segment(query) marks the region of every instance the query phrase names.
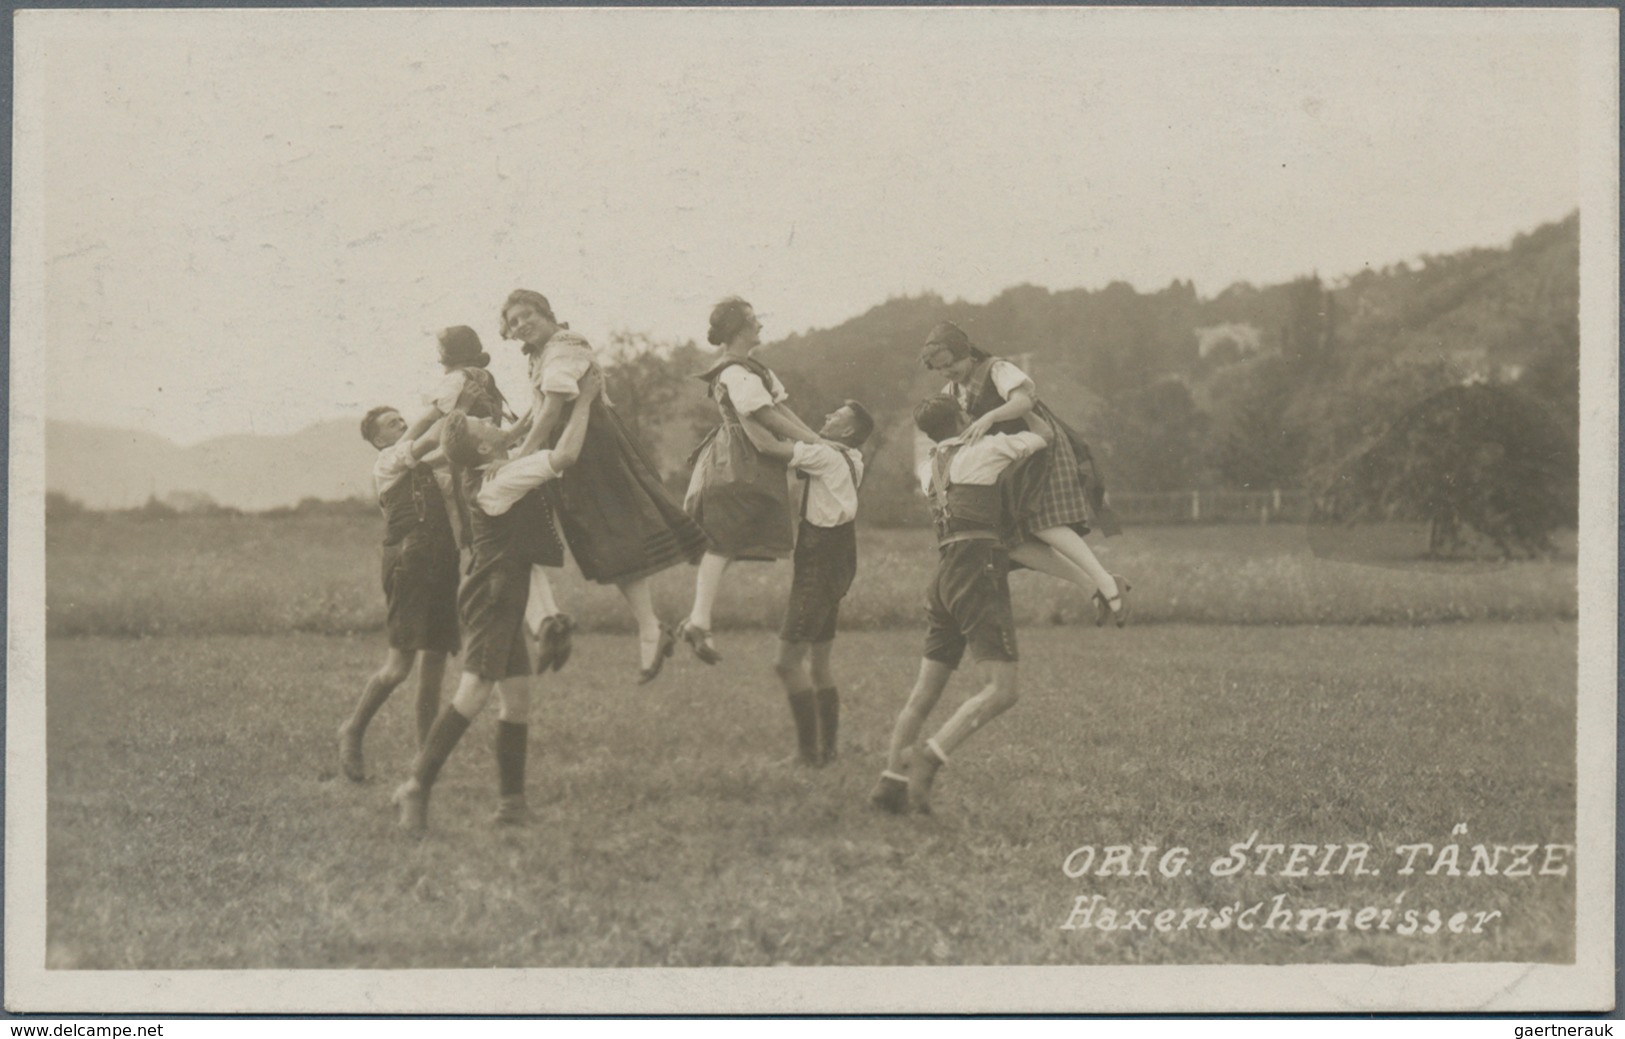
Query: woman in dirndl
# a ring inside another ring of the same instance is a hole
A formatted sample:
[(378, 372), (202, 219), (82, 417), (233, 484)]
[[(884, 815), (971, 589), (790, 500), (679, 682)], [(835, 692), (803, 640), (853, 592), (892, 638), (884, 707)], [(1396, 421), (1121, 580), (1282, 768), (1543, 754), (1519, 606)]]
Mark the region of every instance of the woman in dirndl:
[[(598, 583), (615, 585), (626, 599), (639, 629), (641, 684), (656, 677), (675, 646), (675, 632), (661, 624), (653, 605), (649, 577), (676, 564), (697, 562), (707, 545), (704, 532), (667, 493), (653, 464), (630, 437), (605, 393), (590, 403), (590, 419), (578, 463), (561, 478), (546, 485), (554, 494), (555, 513), (565, 540), (584, 577)], [(555, 441), (579, 393), (578, 381), (596, 366), (589, 342), (557, 320), (545, 295), (522, 288), (511, 293), (501, 309), (503, 336), (522, 343), (535, 400), (529, 432), (514, 457), (521, 457)]]
[(794, 530), (786, 465), (760, 451), (752, 437), (767, 436), (810, 443), (823, 442), (788, 406), (786, 389), (775, 374), (751, 354), (760, 344), (762, 327), (751, 304), (736, 296), (719, 301), (711, 313), (708, 342), (723, 349), (716, 362), (700, 375), (720, 413), (720, 423), (703, 439), (690, 460), (694, 468), (683, 506), (708, 535), (711, 545), (699, 563), (693, 608), (677, 633), (703, 662), (715, 665), (721, 658), (712, 638), (712, 613), (724, 573), (735, 560), (771, 561), (788, 557), (793, 550)]
[[(488, 368), (490, 359), (475, 331), (468, 326), (451, 326), (437, 333), (439, 359), (444, 373), (424, 399), (425, 409), (414, 421), (407, 435), (414, 438), (423, 434), (439, 419), (456, 412), (491, 421), (499, 426), (515, 418)], [(571, 655), (572, 619), (557, 606), (545, 567), (562, 567), (562, 547), (549, 513), (540, 524), (531, 555), (539, 562), (532, 567), (526, 625), (538, 648), (538, 671), (561, 668)], [(468, 548), (471, 519), (464, 487), (465, 474), (455, 472), (444, 456), (437, 453), (433, 469), (461, 548)], [(549, 509), (545, 501), (525, 502), (522, 508), (539, 514)]]
[(934, 328), (920, 354), (925, 367), (950, 379), (943, 392), (953, 397), (974, 419), (961, 436), (970, 443), (989, 433), (1020, 432), (1026, 428), (1021, 419), (1034, 410), (1055, 426), (1058, 434), (1050, 448), (1012, 471), (1006, 493), (1015, 525), (1014, 538), (1023, 544), (1035, 539), (1051, 552), (1024, 544), (1010, 551), (1012, 560), (1078, 585), (1092, 594), (1097, 626), (1110, 620), (1120, 627), (1126, 624), (1128, 581), (1107, 571), (1083, 537), (1093, 529), (1108, 537), (1121, 532), (1115, 516), (1104, 501), (1104, 486), (1086, 441), (1039, 400), (1034, 381), (1011, 361), (991, 356), (975, 346), (960, 327), (946, 320)]
[[(434, 423), (455, 411), (501, 424), (513, 417), (506, 409), (506, 402), (488, 368), (490, 357), (484, 350), (476, 332), (467, 326), (453, 326), (441, 330), (437, 335), (439, 360), (444, 372), (430, 392), (423, 396), (424, 410), (414, 418), (404, 437), (414, 440), (427, 432)], [(435, 457), (434, 471), (461, 547), (466, 547), (468, 522), (466, 503), (462, 503), (448, 462), (438, 452)]]

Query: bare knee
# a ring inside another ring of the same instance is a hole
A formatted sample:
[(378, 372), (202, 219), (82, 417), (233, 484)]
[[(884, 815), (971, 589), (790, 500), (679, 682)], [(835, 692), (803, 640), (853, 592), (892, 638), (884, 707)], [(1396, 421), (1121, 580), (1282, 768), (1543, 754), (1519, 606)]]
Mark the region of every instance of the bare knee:
[(775, 673), (783, 680), (796, 676), (801, 672), (806, 653), (806, 644), (781, 640), (778, 654), (773, 665)]
[(377, 673), (378, 680), (385, 685), (392, 687), (402, 684), (410, 675), (412, 668), (411, 658), (404, 658), (393, 652)]
[(453, 698), (453, 707), (466, 718), (473, 718), (483, 710), (495, 684), (492, 680), (481, 678), (478, 674), (471, 672), (464, 672)]

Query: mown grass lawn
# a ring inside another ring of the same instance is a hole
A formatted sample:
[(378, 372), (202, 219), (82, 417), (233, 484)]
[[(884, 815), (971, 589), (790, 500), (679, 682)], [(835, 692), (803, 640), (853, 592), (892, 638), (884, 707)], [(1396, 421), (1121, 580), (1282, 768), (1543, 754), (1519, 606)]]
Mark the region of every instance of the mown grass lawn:
[[(383, 630), (384, 608), (378, 573), (379, 522), (375, 516), (235, 517), (186, 516), (154, 521), (95, 514), (51, 524), (47, 532), (47, 634), (139, 636), (311, 633), (340, 635)], [(1368, 624), (1573, 619), (1577, 613), (1574, 555), (1506, 564), (1472, 561), (1432, 563), (1416, 557), (1427, 541), (1425, 528), (1399, 525), (1346, 528), (1282, 526), (1143, 527), (1095, 544), (1105, 565), (1132, 578), (1136, 624)], [(859, 534), (860, 570), (842, 611), (843, 630), (915, 628), (936, 557), (929, 530), (864, 528)], [(720, 630), (774, 630), (782, 618), (790, 563), (740, 565), (730, 570), (714, 619)], [(1086, 611), (1087, 597), (1071, 586), (1029, 572), (1011, 578), (1017, 619), (1024, 626), (1076, 623)], [(586, 583), (572, 566), (554, 573), (559, 602), (591, 632), (630, 632), (631, 616), (615, 589)], [(693, 599), (694, 569), (675, 566), (652, 581), (656, 608), (670, 622), (682, 616)]]
[[(934, 817), (877, 816), (864, 803), (890, 724), (918, 661), (918, 631), (851, 632), (837, 644), (846, 705), (842, 759), (818, 773), (775, 764), (791, 749), (789, 717), (772, 679), (769, 633), (739, 630), (722, 638), (726, 662), (713, 670), (681, 657), (656, 685), (634, 688), (628, 639), (590, 634), (534, 706), (531, 793), (542, 821), (526, 830), (493, 830), (484, 819), (495, 797), (489, 716), (481, 718), (451, 761), (435, 794), (428, 837), (415, 841), (396, 833), (386, 798), (413, 751), (405, 689), (380, 715), (367, 745), (375, 780), (358, 786), (335, 776), (332, 734), (381, 651), (381, 638), (310, 635), (51, 639), (48, 649), (48, 957), (53, 968), (525, 967), (529, 966), (1570, 961), (1573, 956), (1574, 876), (1429, 876), (1397, 874), (1404, 843), (1568, 843), (1574, 840), (1575, 625), (1555, 621), (1418, 626), (1285, 627), (1165, 624), (1106, 631), (1065, 626), (1023, 630), (1024, 702), (968, 744), (941, 778)], [(1247, 906), (1283, 895), (1291, 905), (1500, 913), (1480, 932), (1144, 930), (1061, 929), (1079, 895), (1127, 908)], [(1369, 844), (1380, 876), (1212, 876), (1205, 866), (1256, 831), (1260, 843)], [(1119, 844), (1156, 848), (1149, 876), (1067, 878), (1061, 865), (1073, 848)], [(1191, 874), (1157, 876), (1157, 857), (1174, 846), (1190, 848)], [(950, 689), (948, 707), (972, 685), (964, 675)]]

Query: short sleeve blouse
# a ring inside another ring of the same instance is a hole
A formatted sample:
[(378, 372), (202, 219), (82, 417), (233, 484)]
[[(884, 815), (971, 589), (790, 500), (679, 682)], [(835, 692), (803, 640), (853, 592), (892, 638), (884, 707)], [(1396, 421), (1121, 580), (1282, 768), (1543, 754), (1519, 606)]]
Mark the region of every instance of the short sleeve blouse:
[(567, 330), (561, 330), (548, 340), (544, 348), (529, 357), (529, 377), (534, 389), (543, 394), (553, 394), (567, 400), (574, 400), (579, 394), (579, 380), (585, 376), (595, 363), (591, 346), (585, 338)]
[(425, 395), (424, 403), (437, 409), (444, 416), (454, 411), (467, 381), (467, 375), (459, 369), (447, 373), (439, 380), (430, 394)]
[[(1007, 401), (1017, 389), (1025, 389), (1029, 396), (1036, 398), (1036, 386), (1032, 379), (1013, 363), (1002, 359), (995, 359), (991, 365), (989, 371), (989, 379), (1001, 398)], [(967, 388), (956, 383), (949, 383), (943, 393), (954, 397), (962, 407), (969, 407), (968, 392)]]
[(716, 376), (716, 384), (725, 392), (735, 411), (743, 416), (788, 400), (788, 394), (778, 377), (769, 370), (767, 384), (751, 370), (742, 364), (731, 364)]

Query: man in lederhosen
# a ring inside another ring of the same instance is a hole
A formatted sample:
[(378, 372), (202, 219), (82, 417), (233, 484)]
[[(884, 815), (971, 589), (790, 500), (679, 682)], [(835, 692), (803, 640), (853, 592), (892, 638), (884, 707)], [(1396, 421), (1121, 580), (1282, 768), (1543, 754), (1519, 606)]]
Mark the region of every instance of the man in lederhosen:
[(775, 668), (784, 686), (797, 733), (798, 762), (821, 767), (836, 758), (840, 699), (830, 663), (840, 604), (855, 577), (857, 562), (855, 522), (864, 463), (860, 449), (874, 429), (874, 420), (861, 403), (849, 399), (827, 416), (818, 434), (829, 443), (805, 443), (782, 440), (761, 429), (748, 417), (742, 418), (742, 426), (763, 453), (778, 458), (801, 477), (803, 484), (800, 519), (793, 555), (793, 578)]
[[(917, 679), (892, 733), (886, 765), (870, 801), (888, 812), (930, 811), (930, 795), (935, 776), (961, 743), (1014, 704), (1017, 698), (1017, 648), (1008, 581), (1009, 558), (1000, 536), (1009, 521), (998, 482), (1008, 467), (1047, 448), (1055, 433), (1051, 424), (1035, 414), (1027, 415), (1028, 432), (986, 435), (972, 442), (961, 437), (972, 418), (953, 398), (940, 396), (923, 401), (915, 410), (916, 426), (934, 442), (927, 486), (939, 544), (939, 563), (927, 593), (928, 630)], [(924, 724), (968, 648), (982, 675), (984, 687), (967, 701), (922, 745), (916, 745)]]
[(457, 604), (459, 558), (457, 544), (440, 487), (427, 460), (438, 442), (439, 426), (434, 426), (417, 439), (407, 439), (407, 422), (396, 409), (384, 405), (370, 410), (361, 422), (361, 435), (378, 449), (373, 471), (374, 491), (386, 521), (382, 552), (382, 580), (387, 608), (388, 652), (383, 666), (368, 678), (353, 713), (339, 728), (340, 765), (345, 777), (358, 783), (365, 779), (363, 740), (370, 720), (417, 665), (418, 681), (415, 715), (420, 747), (438, 711), (446, 657), (459, 651)]

